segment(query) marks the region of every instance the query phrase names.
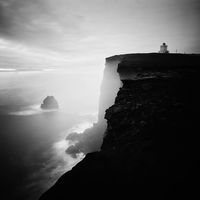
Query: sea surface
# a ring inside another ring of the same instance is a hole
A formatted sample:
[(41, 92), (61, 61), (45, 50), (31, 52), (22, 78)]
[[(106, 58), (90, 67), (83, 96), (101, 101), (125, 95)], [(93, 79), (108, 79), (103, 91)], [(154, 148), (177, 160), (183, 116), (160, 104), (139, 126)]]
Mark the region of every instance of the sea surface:
[[(57, 71), (38, 71), (30, 72), (4, 71), (0, 73), (0, 159), (1, 163), (0, 168), (0, 195), (2, 200), (14, 199), (27, 200), (36, 200), (46, 190), (55, 183), (55, 182), (64, 172), (68, 171), (77, 163), (84, 158), (84, 154), (80, 153), (77, 158), (73, 158), (65, 152), (68, 146), (72, 144), (64, 138), (70, 133), (75, 132), (82, 134), (85, 129), (91, 127), (93, 123), (97, 121), (97, 114), (98, 84), (88, 89), (91, 84), (88, 80), (89, 74), (79, 74)], [(59, 110), (53, 110), (45, 111), (40, 108), (40, 104), (47, 95), (53, 95), (57, 100), (60, 106)]]

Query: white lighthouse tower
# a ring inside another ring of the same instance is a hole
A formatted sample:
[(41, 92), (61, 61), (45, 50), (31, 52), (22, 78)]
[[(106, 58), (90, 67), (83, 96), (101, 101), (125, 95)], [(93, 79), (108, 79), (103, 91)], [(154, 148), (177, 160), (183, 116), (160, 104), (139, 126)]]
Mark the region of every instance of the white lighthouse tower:
[(169, 52), (167, 48), (169, 47), (165, 44), (167, 43), (163, 43), (160, 47), (160, 49), (159, 53), (164, 53), (165, 54), (169, 53)]

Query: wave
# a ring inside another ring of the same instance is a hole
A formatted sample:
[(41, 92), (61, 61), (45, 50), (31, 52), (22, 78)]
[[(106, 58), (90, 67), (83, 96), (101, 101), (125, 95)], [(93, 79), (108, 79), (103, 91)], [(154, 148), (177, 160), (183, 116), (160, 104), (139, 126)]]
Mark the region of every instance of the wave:
[(92, 127), (93, 125), (93, 123), (89, 121), (84, 121), (86, 122), (83, 122), (74, 126), (67, 131), (67, 134), (72, 133), (76, 133), (81, 134), (87, 129)]
[(22, 110), (10, 112), (9, 115), (24, 116), (30, 115), (34, 115), (48, 112), (53, 112), (58, 111), (53, 109), (49, 110), (44, 110), (40, 108), (40, 105), (32, 105), (30, 106), (24, 107), (24, 109)]
[(84, 122), (77, 124), (76, 124), (71, 128), (64, 131), (63, 131), (62, 135), (64, 135), (58, 141), (54, 142), (48, 152), (43, 152), (44, 157), (48, 157), (47, 161), (45, 161), (40, 169), (29, 177), (30, 182), (27, 186), (27, 188), (31, 189), (38, 189), (38, 190), (40, 194), (42, 193), (52, 186), (58, 179), (61, 175), (70, 170), (79, 162), (85, 157), (85, 154), (81, 152), (75, 157), (73, 157), (65, 151), (70, 147), (70, 146), (76, 143), (76, 142), (66, 140), (66, 138), (65, 138), (67, 134), (72, 133), (71, 131), (80, 133), (81, 131), (84, 132), (84, 130), (92, 126), (93, 122), (85, 121)]

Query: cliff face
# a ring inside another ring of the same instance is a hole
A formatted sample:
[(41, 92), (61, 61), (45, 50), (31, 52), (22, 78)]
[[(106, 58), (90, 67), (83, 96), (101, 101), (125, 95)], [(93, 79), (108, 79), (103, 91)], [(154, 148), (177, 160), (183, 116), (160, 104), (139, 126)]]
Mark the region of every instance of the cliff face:
[(121, 56), (115, 56), (106, 59), (105, 67), (100, 92), (99, 107), (99, 111), (98, 115), (99, 121), (103, 121), (105, 114), (105, 110), (114, 104), (115, 99), (118, 91), (122, 84), (120, 78), (118, 71), (117, 73), (118, 68), (118, 64), (121, 62), (122, 58)]
[[(121, 84), (113, 105), (106, 110), (105, 117), (107, 121), (107, 128), (100, 152), (89, 153), (86, 157), (69, 172), (63, 175), (54, 186), (41, 197), (41, 200), (49, 199), (66, 199), (71, 195), (75, 198), (85, 198), (94, 199), (98, 197), (107, 198), (115, 198), (119, 197), (128, 198), (128, 194), (133, 198), (145, 199), (151, 197), (159, 199), (179, 199), (187, 196), (191, 198), (194, 196), (199, 195), (198, 191), (199, 185), (198, 181), (200, 176), (199, 168), (200, 162), (200, 147), (199, 142), (200, 140), (198, 120), (198, 108), (199, 100), (198, 96), (199, 86), (198, 75), (199, 77), (200, 56), (196, 55), (185, 55), (171, 54), (167, 55), (153, 54), (131, 54), (129, 55), (122, 55), (109, 58), (106, 62), (110, 62), (116, 61), (120, 81), (111, 81), (112, 84), (104, 84), (110, 86), (115, 82), (114, 87), (117, 88)], [(108, 97), (100, 97), (104, 99), (108, 98), (112, 102), (114, 91), (111, 86), (105, 93)], [(112, 90), (111, 95), (109, 92), (110, 88)], [(103, 106), (107, 104), (101, 102)], [(93, 192), (97, 192), (94, 197)]]

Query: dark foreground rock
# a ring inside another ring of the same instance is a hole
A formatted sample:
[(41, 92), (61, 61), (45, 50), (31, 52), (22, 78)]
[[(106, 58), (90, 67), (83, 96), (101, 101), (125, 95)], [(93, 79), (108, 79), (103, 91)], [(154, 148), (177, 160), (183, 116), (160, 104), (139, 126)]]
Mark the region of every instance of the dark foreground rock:
[(42, 105), (41, 103), (41, 108), (44, 109), (58, 109), (59, 108), (58, 104), (56, 100), (53, 96), (47, 96), (43, 101)]
[[(123, 68), (123, 77), (126, 77), (126, 65), (129, 70), (129, 79), (121, 78), (123, 84), (118, 93), (113, 106), (106, 110), (107, 128), (102, 146), (101, 151), (87, 154), (85, 158), (70, 171), (63, 175), (52, 188), (42, 195), (40, 200), (67, 199), (71, 198), (76, 199), (82, 198), (93, 199), (101, 198), (108, 199), (122, 198), (123, 199), (180, 199), (184, 198), (193, 199), (199, 198), (200, 159), (199, 108), (199, 58), (195, 57), (195, 62), (191, 63), (191, 67), (177, 64), (161, 70), (152, 67), (145, 70), (140, 67), (136, 70), (129, 69), (135, 67), (134, 56), (130, 59), (125, 56), (120, 64), (118, 70)], [(133, 75), (130, 80), (130, 70)], [(176, 61), (176, 57), (174, 57), (174, 62)]]

